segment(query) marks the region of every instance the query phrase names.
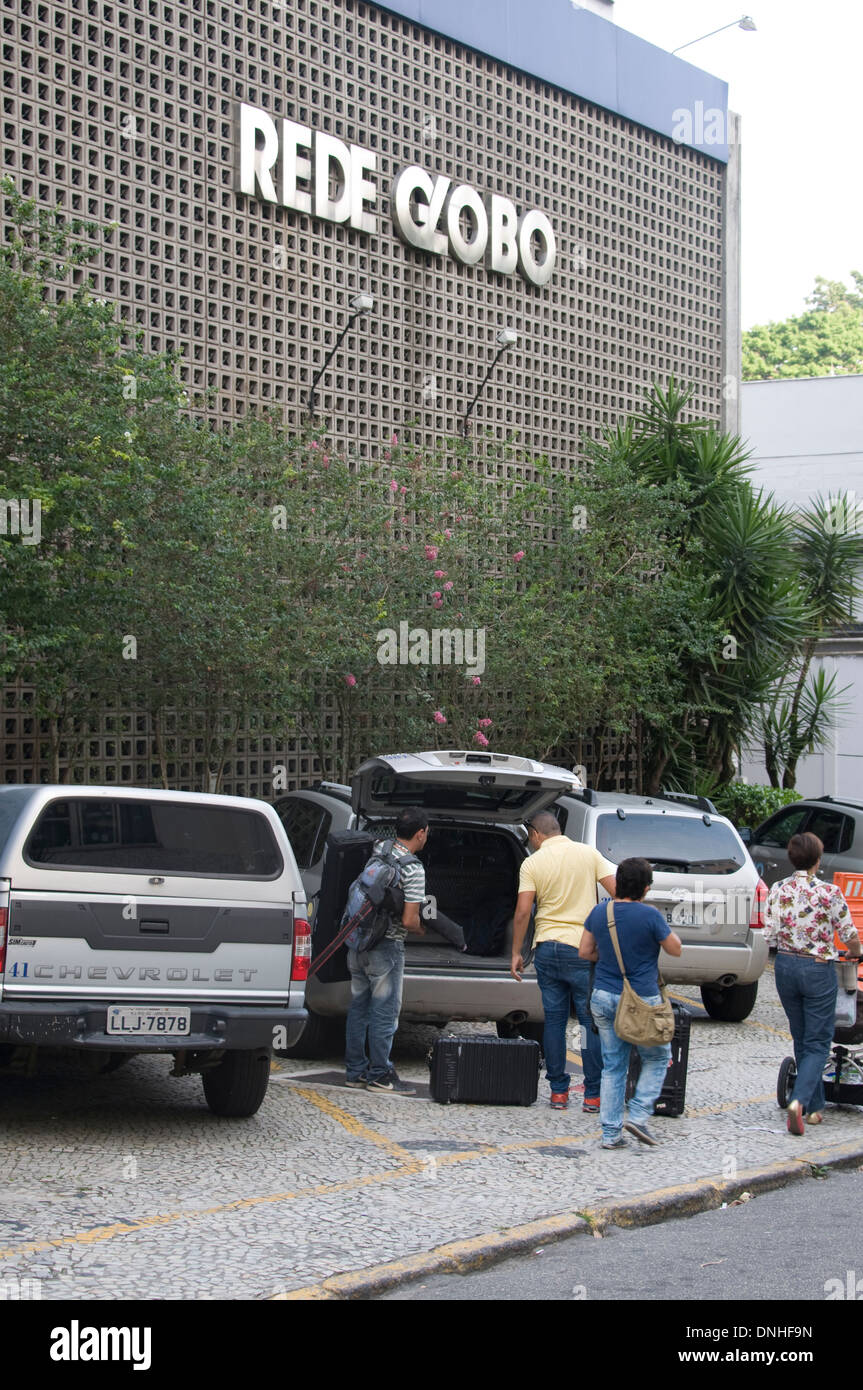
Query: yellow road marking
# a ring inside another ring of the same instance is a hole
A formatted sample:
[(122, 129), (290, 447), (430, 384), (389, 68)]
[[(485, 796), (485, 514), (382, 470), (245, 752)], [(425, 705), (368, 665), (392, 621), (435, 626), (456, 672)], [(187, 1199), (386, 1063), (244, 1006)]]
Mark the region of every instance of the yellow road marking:
[[(68, 1235), (30, 1242), (0, 1250), (0, 1261), (73, 1245), (96, 1244), (116, 1237), (150, 1231), (175, 1222), (190, 1221), (319, 1196), (329, 1196), (413, 1177), (428, 1171), (430, 1160), (401, 1149), (407, 1160), (400, 1167), (333, 1183), (324, 1183), (285, 1192), (238, 1199), (203, 1209), (191, 1209), (155, 1215), (130, 1223), (118, 1223)], [(444, 1168), (512, 1153), (552, 1147), (566, 1147), (600, 1137), (599, 1128), (573, 1135), (544, 1137), (497, 1146), (489, 1144), (479, 1148), (434, 1156), (434, 1168)], [(772, 1099), (772, 1093), (729, 1102), (689, 1112), (692, 1118), (725, 1112)], [(340, 1111), (341, 1116), (334, 1114), (341, 1124), (350, 1119), (349, 1131), (392, 1150), (400, 1148), (344, 1113)], [(298, 1093), (318, 1105), (320, 1098), (298, 1089)]]
[(294, 1085), (293, 1091), (317, 1107), (349, 1132), (366, 1139), (373, 1144), (384, 1149), (395, 1159), (416, 1166), (416, 1161), (413, 1154), (385, 1136), (367, 1126), (325, 1096), (315, 1091)]

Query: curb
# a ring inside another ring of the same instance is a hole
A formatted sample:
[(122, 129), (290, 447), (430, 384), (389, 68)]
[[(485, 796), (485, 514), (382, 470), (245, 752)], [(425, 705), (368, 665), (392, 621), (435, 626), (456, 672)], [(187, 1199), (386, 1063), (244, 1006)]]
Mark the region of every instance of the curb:
[(643, 1195), (575, 1213), (566, 1213), (454, 1242), (395, 1261), (329, 1277), (318, 1284), (270, 1295), (272, 1301), (367, 1300), (398, 1286), (435, 1275), (468, 1272), (579, 1234), (600, 1231), (611, 1224), (623, 1228), (645, 1226), (718, 1208), (744, 1194), (770, 1191), (813, 1175), (816, 1168), (843, 1168), (863, 1164), (863, 1143), (856, 1142), (807, 1152), (791, 1160), (780, 1160), (762, 1168), (747, 1170), (731, 1180), (702, 1179), (690, 1184), (672, 1186)]

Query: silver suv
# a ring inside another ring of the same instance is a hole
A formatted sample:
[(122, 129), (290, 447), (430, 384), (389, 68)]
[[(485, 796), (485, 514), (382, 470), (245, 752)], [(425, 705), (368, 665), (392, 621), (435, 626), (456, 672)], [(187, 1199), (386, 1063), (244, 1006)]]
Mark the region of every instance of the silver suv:
[(709, 801), (692, 807), (660, 796), (650, 798), (584, 790), (576, 796), (561, 797), (556, 809), (564, 832), (572, 839), (592, 845), (615, 864), (632, 855), (648, 859), (653, 865), (653, 885), (646, 899), (663, 913), (684, 944), (680, 958), (662, 957), (662, 974), (668, 983), (699, 984), (707, 1014), (720, 1021), (737, 1022), (747, 1017), (754, 1006), (760, 977), (768, 959), (768, 949), (761, 932), (767, 890), (732, 823), (717, 814)]
[(304, 888), (282, 824), (270, 804), (236, 797), (110, 787), (8, 786), (0, 788), (0, 1064), (35, 1063), (46, 1049), (71, 1051), (89, 1059), (95, 1070), (112, 1070), (136, 1053), (171, 1053), (175, 1060), (172, 1076), (200, 1073), (209, 1109), (222, 1116), (249, 1116), (259, 1108), (268, 1087), (272, 1043), (291, 1044), (301, 1033), (306, 1018), (302, 999), (311, 949)]
[[(275, 805), (295, 848), (310, 900), (314, 953), (319, 954), (336, 933), (350, 884), (361, 870), (375, 840), (393, 833), (396, 816), (402, 807), (417, 806), (428, 812), (431, 834), (420, 856), (426, 868), (426, 888), (439, 910), (464, 927), (468, 953), (459, 953), (428, 925), (424, 936), (406, 940), (402, 1020), (443, 1025), (452, 1020), (496, 1022), (500, 1035), (542, 1038), (542, 1002), (534, 972), (529, 968), (521, 984), (510, 975), (513, 920), (520, 866), (528, 852), (524, 822), (581, 784), (574, 773), (526, 758), (487, 752), (447, 750), (371, 758), (359, 768), (350, 787), (325, 783), (284, 796)], [(335, 1055), (343, 1047), (344, 1021), (351, 1000), (345, 950), (341, 951), (309, 980), (305, 995), (310, 1021), (292, 1056)]]
[[(650, 899), (665, 913), (685, 944), (682, 956), (666, 974), (671, 982), (698, 984), (710, 1016), (731, 1022), (747, 1017), (769, 952), (758, 929), (765, 890), (735, 829), (718, 814), (664, 800), (597, 793), (581, 788), (575, 775), (516, 756), (451, 751), (371, 759), (358, 770), (352, 786), (324, 782), (286, 795), (275, 804), (294, 847), (312, 907), (315, 954), (319, 953), (335, 933), (351, 881), (359, 872), (374, 840), (392, 831), (398, 808), (420, 804), (429, 814), (432, 832), (425, 851), (427, 889), (443, 912), (465, 926), (470, 954), (458, 955), (434, 932), (407, 941), (403, 1019), (442, 1024), (454, 1019), (497, 1022), (499, 1034), (542, 1038), (543, 1005), (533, 971), (520, 986), (510, 976), (512, 925), (520, 865), (527, 853), (525, 823), (542, 808), (554, 809), (567, 836), (597, 846), (613, 863), (637, 853), (653, 860), (656, 872)], [(343, 1046), (343, 1027), (351, 996), (344, 950), (310, 979), (305, 996), (310, 1020), (291, 1056), (336, 1055)]]
[(829, 882), (835, 873), (863, 874), (863, 803), (827, 796), (821, 798), (800, 800), (781, 809), (753, 831), (743, 830), (743, 835), (758, 870), (769, 886), (795, 872), (787, 854), (787, 846), (792, 836), (799, 833), (814, 833), (824, 844), (820, 876)]

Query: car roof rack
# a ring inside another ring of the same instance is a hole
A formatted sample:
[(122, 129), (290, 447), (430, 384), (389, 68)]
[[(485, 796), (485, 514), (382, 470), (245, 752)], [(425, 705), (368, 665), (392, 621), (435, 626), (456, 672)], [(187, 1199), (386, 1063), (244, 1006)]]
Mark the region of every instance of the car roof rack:
[(835, 797), (831, 795), (824, 795), (817, 798), (803, 798), (801, 799), (829, 803), (841, 806), (846, 806), (856, 809), (863, 810), (863, 803), (844, 797)]
[(663, 791), (652, 795), (657, 798), (688, 806), (708, 813), (712, 815), (720, 815), (712, 801), (705, 797), (687, 793)]

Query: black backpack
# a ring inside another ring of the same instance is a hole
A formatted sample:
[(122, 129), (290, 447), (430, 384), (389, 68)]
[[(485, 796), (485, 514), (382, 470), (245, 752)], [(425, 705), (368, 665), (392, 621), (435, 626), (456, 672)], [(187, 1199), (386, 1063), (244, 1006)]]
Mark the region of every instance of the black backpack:
[(337, 934), (314, 963), (310, 973), (315, 973), (343, 943), (358, 952), (368, 952), (382, 941), (391, 926), (401, 922), (404, 910), (404, 891), (401, 886), (401, 873), (404, 865), (422, 862), (413, 854), (397, 856), (393, 852), (395, 841), (386, 841), (380, 851), (374, 851), (360, 874), (351, 884)]

